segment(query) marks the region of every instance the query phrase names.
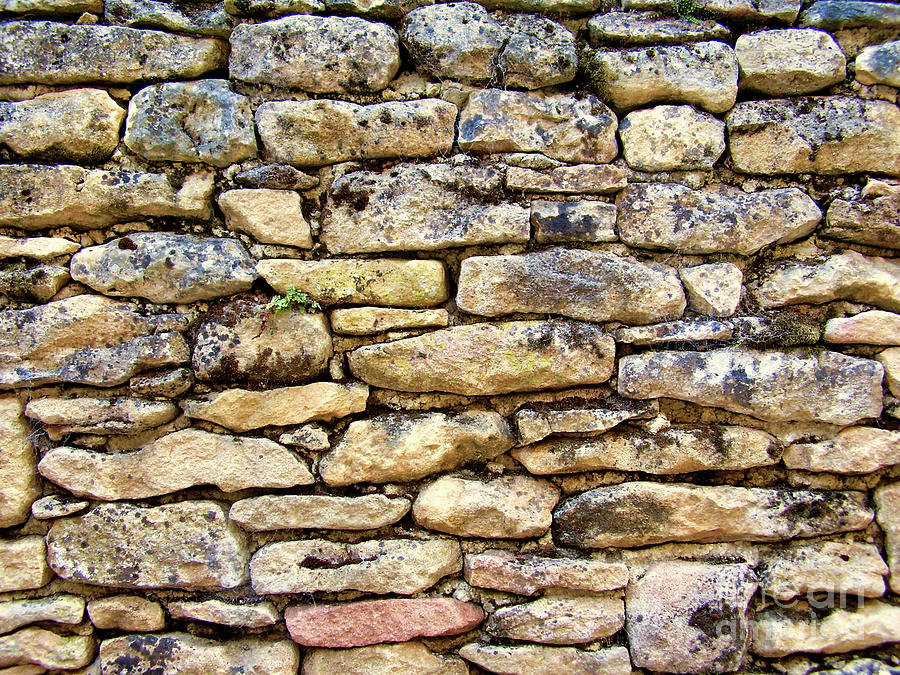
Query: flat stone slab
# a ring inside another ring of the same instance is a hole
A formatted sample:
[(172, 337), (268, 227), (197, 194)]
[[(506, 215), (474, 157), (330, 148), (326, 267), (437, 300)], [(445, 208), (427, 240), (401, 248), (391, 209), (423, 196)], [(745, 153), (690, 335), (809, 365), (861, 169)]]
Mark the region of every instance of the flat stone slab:
[(655, 400), (645, 401), (624, 398), (614, 394), (604, 399), (593, 401), (586, 401), (577, 397), (562, 400), (557, 403), (535, 404), (522, 408), (515, 413), (514, 418), (520, 444), (524, 445), (537, 442), (551, 435), (596, 436), (630, 419), (648, 419), (659, 415), (659, 405)]
[(80, 623), (84, 615), (85, 605), (85, 600), (79, 596), (71, 595), (55, 595), (42, 598), (9, 601), (0, 603), (0, 633), (7, 633), (26, 625), (44, 621), (70, 625)]
[(230, 190), (220, 193), (217, 200), (229, 229), (247, 233), (260, 242), (280, 244), (307, 249), (314, 247), (309, 225), (302, 211), (302, 198), (294, 189), (280, 189), (258, 188)]
[(524, 595), (533, 595), (541, 591), (585, 591), (594, 593), (618, 589), (628, 585), (629, 569), (622, 563), (608, 563), (592, 559), (548, 558), (528, 555), (518, 556), (505, 551), (488, 551), (481, 554), (466, 554), (464, 564), (465, 581), (474, 586)]
[(849, 201), (838, 199), (832, 201), (827, 212), (825, 225), (821, 230), (821, 236), (829, 238), (886, 248), (900, 249), (900, 195), (895, 194), (878, 197), (870, 201)]
[[(769, 0), (765, 2), (758, 2), (754, 0), (703, 0), (703, 9), (714, 16), (739, 22), (754, 22), (775, 19), (791, 25), (796, 19), (802, 4), (802, 0)], [(669, 0), (624, 0), (623, 4), (624, 10), (654, 10), (671, 11), (672, 6)]]
[(817, 0), (801, 14), (799, 24), (805, 26), (813, 26), (830, 31), (861, 27), (880, 28), (896, 27), (900, 26), (900, 8), (890, 3), (859, 0)]
[(733, 325), (727, 322), (712, 320), (703, 320), (699, 321), (674, 321), (635, 327), (620, 328), (616, 329), (614, 336), (617, 342), (642, 346), (662, 344), (674, 342), (697, 342), (717, 340), (725, 340), (733, 337), (734, 331)]
[(86, 666), (92, 661), (95, 651), (95, 644), (91, 635), (75, 635), (64, 636), (42, 628), (32, 627), (20, 630), (10, 635), (0, 636), (0, 667), (13, 666), (10, 670), (16, 675), (16, 666), (36, 665), (41, 672), (46, 668), (72, 670)]
[(498, 638), (560, 645), (592, 642), (615, 634), (625, 623), (624, 603), (621, 597), (608, 594), (594, 597), (544, 597), (531, 602), (499, 608), (491, 616), (484, 628), (486, 632)]
[(690, 308), (703, 315), (719, 317), (733, 316), (740, 302), (743, 288), (743, 271), (733, 263), (721, 262), (679, 268), (679, 276), (683, 284)]
[(900, 514), (900, 482), (893, 482), (882, 486), (876, 490), (874, 500), (877, 507), (877, 521), (885, 535), (885, 550), (890, 568), (889, 586), (892, 591), (896, 593), (900, 588)]
[(823, 337), (825, 341), (840, 344), (900, 345), (900, 314), (878, 310), (868, 310), (850, 317), (844, 317), (829, 319), (826, 324)]
[(21, 257), (39, 260), (48, 260), (65, 255), (69, 255), (76, 252), (81, 248), (80, 244), (61, 237), (36, 237), (20, 238), (0, 236), (0, 258), (4, 259)]
[(593, 675), (597, 673), (603, 673), (607, 675), (628, 675), (632, 672), (628, 649), (624, 647), (613, 647), (589, 652), (570, 647), (522, 646), (498, 646), (474, 643), (463, 645), (459, 652), (460, 656), (482, 668), (491, 672), (521, 675), (552, 675), (563, 672), (569, 675)]
[(843, 81), (846, 74), (846, 60), (840, 47), (829, 34), (819, 30), (790, 28), (786, 29), (767, 30), (740, 35), (735, 44), (735, 51), (741, 70), (740, 86), (742, 90), (749, 90), (772, 96), (798, 95), (812, 93)]
[(427, 673), (431, 675), (467, 675), (469, 669), (462, 660), (453, 656), (438, 655), (430, 650), (423, 642), (411, 641), (397, 644), (381, 644), (348, 649), (328, 649), (316, 648), (306, 651), (303, 664), (304, 675), (330, 675), (338, 672), (344, 675), (393, 675), (397, 673)]
[(579, 164), (561, 166), (545, 170), (541, 170), (512, 166), (507, 169), (505, 180), (506, 189), (517, 192), (557, 194), (611, 194), (619, 191), (627, 185), (627, 171), (619, 167), (605, 164)]
[(783, 460), (788, 468), (808, 471), (850, 474), (871, 473), (883, 467), (900, 463), (900, 432), (870, 427), (848, 427), (841, 430), (832, 438), (816, 442), (794, 443), (786, 449)]
[(618, 237), (615, 230), (616, 210), (614, 205), (599, 201), (587, 201), (565, 202), (536, 200), (531, 202), (531, 222), (534, 228), (535, 241), (542, 243), (556, 243), (577, 241), (594, 242), (605, 242), (616, 241)]
[(106, 0), (104, 11), (104, 18), (108, 23), (148, 28), (158, 28), (176, 33), (180, 33), (227, 38), (233, 28), (234, 20), (226, 11), (223, 4), (215, 3), (200, 3), (188, 6), (173, 5), (162, 0)]
[(26, 521), (31, 513), (31, 506), (42, 494), (40, 483), (36, 470), (37, 453), (30, 439), (31, 429), (25, 417), (23, 404), (15, 395), (0, 396), (0, 474), (0, 527), (11, 527)]
[(615, 46), (679, 44), (704, 40), (729, 39), (730, 32), (728, 28), (709, 19), (690, 19), (678, 17), (662, 17), (654, 12), (643, 13), (610, 11), (596, 15), (588, 21), (590, 43), (594, 46), (605, 44)]
[(331, 312), (330, 319), (332, 327), (336, 333), (352, 335), (373, 335), (399, 329), (442, 328), (449, 325), (449, 313), (444, 309), (418, 310), (370, 307), (358, 307), (354, 308), (338, 309)]
[(29, 418), (40, 421), (51, 440), (60, 440), (68, 433), (88, 433), (101, 435), (130, 434), (160, 426), (174, 419), (179, 413), (178, 406), (171, 402), (153, 401), (137, 398), (69, 398), (50, 396), (32, 399), (27, 405), (26, 414)]
[(164, 629), (166, 624), (166, 616), (163, 607), (159, 602), (151, 601), (136, 595), (115, 595), (94, 599), (88, 602), (87, 609), (92, 624), (97, 628), (103, 630), (115, 630), (129, 632), (143, 632), (158, 631)]
[(316, 529), (361, 530), (378, 529), (397, 522), (410, 510), (411, 504), (409, 500), (401, 498), (392, 499), (379, 494), (357, 497), (343, 497), (320, 495), (266, 495), (239, 500), (233, 504), (229, 512), (229, 519), (251, 532), (287, 529)]
[(271, 603), (267, 602), (252, 604), (234, 604), (215, 599), (199, 601), (177, 601), (167, 603), (167, 610), (173, 619), (191, 620), (233, 627), (250, 628), (260, 628), (274, 625), (280, 621), (281, 615)]

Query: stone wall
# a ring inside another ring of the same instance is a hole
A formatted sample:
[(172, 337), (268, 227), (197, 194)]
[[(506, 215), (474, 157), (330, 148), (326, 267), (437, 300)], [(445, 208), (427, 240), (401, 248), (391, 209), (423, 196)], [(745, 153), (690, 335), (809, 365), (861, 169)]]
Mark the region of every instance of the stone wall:
[(435, 4), (425, 0), (0, 0), (0, 642), (0, 673), (327, 675), (726, 673), (900, 674), (900, 108), (900, 3), (833, 0), (500, 0)]

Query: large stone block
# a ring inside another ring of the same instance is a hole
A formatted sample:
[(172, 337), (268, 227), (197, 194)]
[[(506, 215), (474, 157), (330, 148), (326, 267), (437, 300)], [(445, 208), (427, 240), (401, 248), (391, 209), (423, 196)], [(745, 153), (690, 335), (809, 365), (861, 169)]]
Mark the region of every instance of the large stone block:
[(370, 494), (358, 497), (343, 497), (323, 495), (266, 495), (239, 500), (233, 504), (229, 512), (229, 518), (246, 530), (251, 532), (287, 529), (373, 530), (398, 522), (409, 510), (411, 505), (409, 500), (401, 498), (392, 499), (380, 494)]
[(36, 463), (36, 451), (30, 440), (31, 430), (23, 413), (23, 405), (14, 395), (0, 396), (0, 527), (11, 527), (26, 521), (30, 513), (32, 503), (41, 496), (40, 482), (35, 469)]
[(588, 643), (608, 637), (616, 633), (625, 624), (624, 605), (621, 597), (611, 594), (596, 596), (574, 597), (561, 597), (547, 596), (531, 602), (503, 607), (495, 611), (485, 625), (485, 631), (498, 638), (560, 645)]
[(821, 230), (821, 235), (830, 238), (885, 248), (900, 249), (900, 195), (894, 194), (878, 197), (870, 201), (848, 201), (834, 198), (828, 209), (825, 226)]
[(781, 29), (761, 31), (742, 35), (736, 40), (735, 51), (741, 70), (740, 88), (773, 96), (795, 95), (811, 93), (825, 88), (844, 80), (846, 68), (845, 56), (835, 41), (827, 32), (808, 29)]

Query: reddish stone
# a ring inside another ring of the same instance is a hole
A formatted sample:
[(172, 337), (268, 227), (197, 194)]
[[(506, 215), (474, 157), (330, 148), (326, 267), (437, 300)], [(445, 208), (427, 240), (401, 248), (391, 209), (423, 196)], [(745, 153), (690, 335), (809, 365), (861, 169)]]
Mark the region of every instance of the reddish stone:
[(340, 648), (355, 647), (387, 642), (403, 642), (420, 637), (433, 637), (460, 634), (477, 627), (484, 620), (484, 613), (478, 605), (447, 598), (424, 598), (420, 599), (393, 599), (366, 601), (335, 605), (295, 606), (286, 609), (285, 616), (287, 627), (294, 641), (305, 646)]

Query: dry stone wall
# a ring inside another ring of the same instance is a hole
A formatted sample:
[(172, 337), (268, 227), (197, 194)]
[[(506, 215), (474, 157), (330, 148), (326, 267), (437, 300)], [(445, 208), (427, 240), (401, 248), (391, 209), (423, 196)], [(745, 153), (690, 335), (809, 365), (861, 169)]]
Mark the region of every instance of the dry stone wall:
[(887, 675), (900, 670), (900, 3), (863, 0), (314, 0), (0, 0), (0, 673), (325, 675), (731, 673)]

